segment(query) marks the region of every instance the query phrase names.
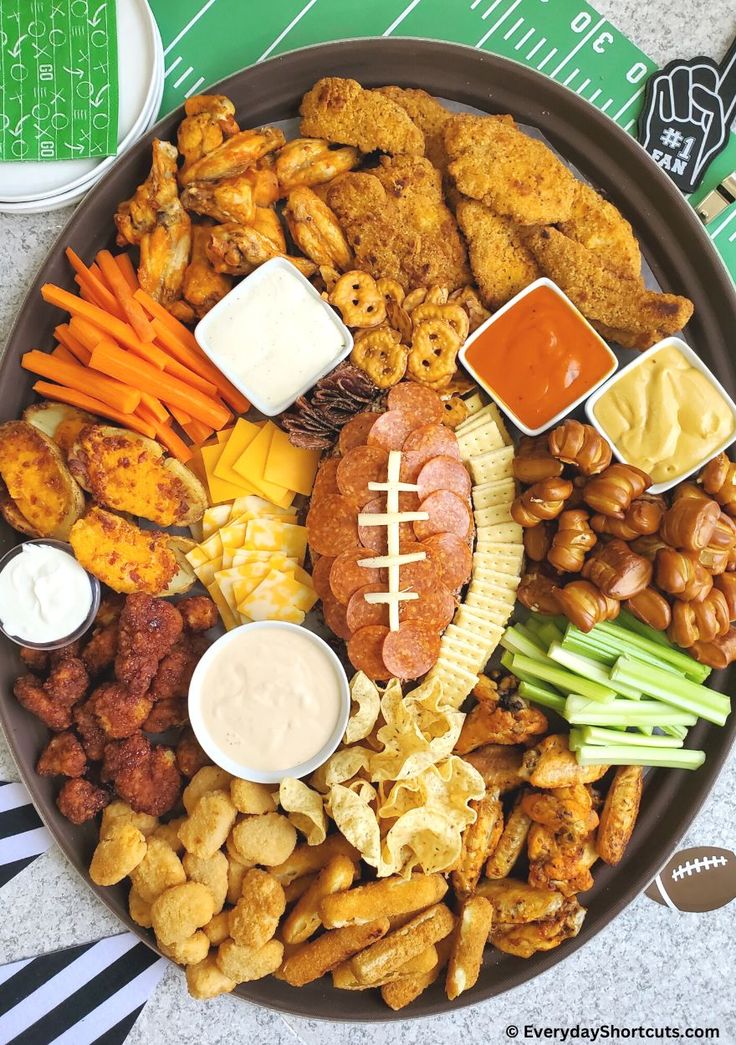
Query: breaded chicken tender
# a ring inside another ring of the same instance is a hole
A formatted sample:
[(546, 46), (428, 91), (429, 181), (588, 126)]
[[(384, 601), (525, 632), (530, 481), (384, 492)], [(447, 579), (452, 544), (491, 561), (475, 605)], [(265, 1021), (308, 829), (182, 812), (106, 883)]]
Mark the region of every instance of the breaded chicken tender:
[(112, 827), (120, 821), (131, 822), (147, 838), (155, 832), (158, 826), (158, 821), (157, 817), (135, 811), (125, 802), (116, 798), (103, 811), (100, 828), (100, 838), (105, 837)]
[(126, 686), (116, 682), (102, 684), (93, 691), (89, 701), (106, 736), (110, 739), (122, 739), (130, 736), (140, 728), (148, 716), (153, 705), (148, 697), (131, 693)]
[(183, 620), (177, 608), (165, 600), (139, 593), (129, 595), (119, 621), (119, 647), (115, 662), (115, 673), (118, 680), (128, 687), (133, 694), (141, 695), (147, 691), (156, 673), (159, 664), (179, 638), (183, 629)]
[(194, 998), (198, 1000), (212, 999), (222, 994), (231, 992), (236, 986), (235, 981), (225, 976), (217, 966), (214, 955), (210, 954), (201, 961), (193, 965), (186, 965), (186, 979), (188, 992)]
[(327, 139), (332, 143), (357, 146), (362, 152), (367, 153), (377, 150), (391, 154), (407, 154), (419, 156), (424, 154), (424, 137), (403, 108), (388, 98), (363, 88), (356, 80), (327, 77), (318, 81), (303, 97), (300, 108), (301, 119), (300, 128), (301, 135)]
[(87, 765), (87, 756), (78, 738), (69, 730), (52, 737), (42, 752), (36, 765), (36, 772), (43, 776), (63, 775), (69, 777), (81, 777), (85, 772)]
[(637, 342), (636, 347), (646, 348), (665, 337), (681, 330), (693, 314), (693, 304), (688, 298), (666, 293), (659, 293), (645, 289), (639, 279), (621, 275), (607, 267), (595, 253), (551, 227), (530, 232), (527, 237), (527, 244), (544, 274), (557, 283), (591, 323), (599, 329), (620, 331)]
[(559, 224), (559, 229), (563, 234), (581, 244), (596, 255), (607, 266), (635, 279), (639, 279), (641, 272), (641, 251), (630, 224), (617, 209), (590, 186), (577, 180), (571, 213), (568, 220)]
[(224, 905), (228, 889), (228, 860), (224, 853), (218, 850), (210, 857), (206, 858), (198, 857), (191, 853), (185, 853), (182, 861), (184, 869), (189, 880), (200, 882), (209, 888), (213, 896), (215, 913), (221, 912)]
[(411, 88), (402, 88), (395, 86), (385, 86), (374, 89), (373, 93), (377, 93), (397, 104), (406, 111), (412, 121), (423, 133), (425, 141), (425, 155), (435, 168), (444, 173), (448, 162), (444, 141), (444, 128), (452, 113), (424, 90)]
[(159, 942), (159, 946), (164, 954), (178, 964), (187, 966), (196, 964), (206, 958), (209, 952), (209, 939), (202, 930), (197, 930), (194, 934), (183, 941), (168, 946)]
[(203, 632), (215, 626), (218, 620), (218, 614), (216, 606), (209, 597), (201, 595), (187, 597), (179, 601), (176, 607), (182, 616), (185, 629), (192, 632)]
[(184, 848), (178, 835), (178, 832), (184, 821), (185, 817), (178, 817), (168, 821), (164, 824), (160, 824), (153, 833), (155, 837), (163, 841), (178, 855), (184, 852)]
[(133, 872), (146, 855), (147, 846), (145, 836), (129, 821), (120, 819), (110, 829), (104, 838), (100, 839), (95, 849), (89, 869), (90, 878), (97, 884), (103, 886), (114, 885)]
[(512, 219), (497, 214), (479, 201), (463, 198), (457, 203), (456, 214), (458, 223), (467, 241), (470, 264), (484, 305), (492, 309), (499, 308), (536, 279), (541, 272), (533, 256), (526, 246), (519, 227)]
[(231, 828), (234, 824), (237, 812), (226, 791), (218, 790), (208, 792), (201, 797), (193, 811), (179, 829), (179, 836), (187, 852), (208, 860), (224, 845)]
[(465, 249), (453, 216), (443, 200), (440, 173), (426, 159), (418, 157), (384, 157), (378, 167), (369, 171), (344, 175), (327, 191), (328, 203), (337, 216), (355, 254), (356, 266), (369, 272), (376, 278), (396, 279), (406, 291), (420, 286), (439, 285), (454, 290), (470, 282)]
[(266, 785), (247, 781), (235, 778), (230, 781), (230, 793), (232, 801), (240, 812), (247, 814), (260, 814), (276, 810), (276, 804), (273, 798), (272, 793)]
[(125, 740), (107, 745), (102, 770), (103, 779), (112, 780), (118, 793), (134, 810), (160, 816), (172, 809), (178, 800), (181, 786), (181, 778), (176, 766), (174, 750), (164, 745), (152, 746), (146, 737), (141, 734), (135, 734)]
[(186, 812), (191, 815), (201, 797), (208, 792), (218, 790), (228, 790), (232, 778), (229, 773), (217, 766), (208, 765), (201, 768), (192, 778), (184, 790), (182, 798)]
[(151, 905), (142, 899), (137, 893), (135, 888), (131, 888), (128, 897), (128, 909), (131, 919), (137, 924), (145, 928), (151, 928), (152, 924), (151, 917)]
[(75, 778), (66, 781), (57, 797), (57, 805), (62, 814), (73, 823), (79, 825), (95, 817), (111, 799), (107, 791), (82, 778)]
[(463, 113), (452, 116), (445, 126), (445, 144), (450, 161), (448, 170), (458, 190), (466, 196), (482, 201), (495, 212), (505, 216), (522, 225), (552, 224), (568, 220), (571, 214), (576, 185), (574, 176), (546, 145), (519, 130), (508, 117), (478, 116)]
[(230, 936), (239, 944), (247, 948), (259, 949), (274, 935), (285, 909), (286, 902), (283, 888), (274, 876), (263, 870), (253, 868), (244, 875), (240, 897), (229, 915), (228, 923)]

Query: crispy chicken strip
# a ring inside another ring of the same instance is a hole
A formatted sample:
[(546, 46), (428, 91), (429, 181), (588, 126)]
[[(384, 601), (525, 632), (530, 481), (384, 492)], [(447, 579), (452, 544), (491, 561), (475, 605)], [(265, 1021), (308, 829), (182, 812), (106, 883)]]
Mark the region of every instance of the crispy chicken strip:
[(269, 127), (239, 131), (216, 148), (179, 172), (181, 185), (187, 185), (196, 181), (214, 181), (239, 175), (269, 153), (282, 146), (285, 141), (284, 133), (280, 129)]
[(300, 128), (302, 135), (323, 138), (338, 144), (357, 146), (364, 154), (377, 150), (391, 154), (407, 154), (420, 156), (424, 154), (424, 136), (403, 108), (390, 99), (362, 87), (356, 80), (327, 77), (320, 80), (303, 97), (300, 108), (301, 120)]
[(369, 172), (344, 174), (333, 184), (327, 194), (328, 205), (334, 211), (355, 254), (356, 266), (369, 272), (376, 278), (394, 279), (407, 290), (420, 286), (439, 285), (453, 290), (470, 282), (463, 242), (453, 216), (443, 201), (440, 173), (424, 158), (403, 156), (383, 159), (380, 165)]
[(574, 176), (546, 145), (518, 130), (512, 120), (505, 117), (456, 114), (446, 123), (445, 144), (450, 161), (449, 172), (460, 192), (484, 203), (497, 213), (508, 217), (522, 225), (551, 224), (567, 220), (571, 214), (576, 182)]
[(467, 240), (470, 264), (484, 304), (488, 308), (497, 309), (540, 276), (541, 271), (534, 257), (526, 246), (518, 225), (511, 219), (497, 214), (483, 204), (475, 200), (461, 198), (456, 207), (456, 214), (459, 225)]
[(216, 272), (238, 275), (245, 275), (272, 257), (281, 256), (286, 258), (306, 276), (312, 276), (316, 270), (316, 266), (306, 259), (290, 256), (279, 250), (270, 238), (254, 226), (246, 226), (233, 223), (226, 223), (212, 228), (207, 250), (208, 257)]
[(570, 218), (558, 226), (563, 234), (579, 243), (597, 255), (606, 266), (638, 280), (641, 272), (641, 253), (631, 225), (615, 207), (587, 184), (577, 181)]
[(232, 280), (228, 275), (216, 272), (209, 259), (207, 249), (211, 236), (212, 226), (203, 224), (192, 226), (192, 249), (190, 262), (185, 272), (183, 283), (183, 296), (199, 319), (203, 316), (228, 293), (232, 286)]
[(424, 90), (391, 86), (375, 88), (373, 92), (389, 99), (406, 111), (412, 121), (423, 133), (425, 141), (425, 154), (432, 164), (444, 174), (448, 161), (444, 141), (444, 128), (452, 113)]
[(693, 312), (693, 303), (684, 297), (651, 291), (642, 287), (640, 280), (620, 275), (609, 268), (590, 250), (552, 227), (530, 232), (527, 237), (527, 244), (544, 274), (556, 282), (594, 326), (602, 325), (608, 329), (613, 328), (640, 340), (636, 347), (647, 347), (668, 335), (676, 333), (686, 325)]
[(186, 116), (179, 126), (177, 134), (178, 148), (184, 160), (182, 171), (217, 148), (227, 139), (238, 133), (239, 127), (234, 117), (235, 107), (227, 97), (220, 95), (196, 95), (184, 101)]

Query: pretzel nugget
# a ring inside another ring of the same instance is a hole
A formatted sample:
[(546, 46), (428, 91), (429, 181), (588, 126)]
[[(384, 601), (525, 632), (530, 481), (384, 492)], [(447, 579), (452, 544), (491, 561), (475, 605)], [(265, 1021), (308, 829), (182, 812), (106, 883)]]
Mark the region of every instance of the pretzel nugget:
[(355, 342), (350, 358), (352, 363), (367, 374), (378, 388), (388, 388), (398, 383), (405, 374), (409, 352), (406, 346), (400, 344), (400, 332), (387, 327), (374, 330), (369, 330)]
[(454, 935), (446, 982), (446, 992), (448, 999), (453, 1000), (466, 990), (474, 986), (477, 981), (482, 963), (484, 950), (491, 928), (493, 916), (493, 907), (485, 897), (477, 896), (472, 898), (465, 904), (459, 917), (457, 929)]
[(280, 864), (289, 857), (296, 845), (296, 830), (287, 818), (276, 812), (271, 812), (248, 817), (235, 825), (232, 832), (232, 838), (236, 852), (244, 864), (262, 864), (269, 867)]
[(268, 787), (263, 784), (250, 782), (234, 777), (230, 782), (230, 794), (231, 800), (239, 812), (246, 814), (260, 814), (275, 811), (276, 804)]
[(179, 857), (167, 843), (161, 839), (153, 837), (148, 840), (146, 855), (130, 873), (133, 886), (142, 900), (150, 904), (163, 892), (172, 886), (186, 882), (187, 875)]
[(416, 976), (423, 975), (435, 969), (439, 961), (437, 949), (434, 945), (430, 946), (383, 979), (379, 982), (370, 984), (361, 983), (355, 978), (350, 960), (344, 963), (333, 970), (332, 975), (333, 987), (346, 990), (364, 990), (382, 986), (408, 976)]
[(143, 833), (131, 822), (121, 818), (117, 823), (110, 826), (105, 836), (100, 839), (93, 855), (89, 870), (91, 879), (97, 884), (106, 886), (116, 884), (133, 872), (145, 857), (147, 846)]
[(348, 925), (365, 923), (384, 915), (389, 917), (417, 912), (437, 903), (444, 897), (448, 887), (444, 878), (438, 874), (425, 875), (417, 874), (408, 879), (395, 876), (386, 878), (326, 897), (322, 900), (319, 910), (323, 925), (327, 928), (337, 928)]
[(188, 879), (202, 883), (209, 889), (212, 894), (215, 906), (215, 913), (221, 912), (226, 899), (228, 888), (228, 860), (224, 853), (219, 850), (211, 857), (204, 858), (188, 853), (184, 855), (182, 863)]
[(216, 790), (228, 790), (232, 778), (230, 774), (214, 765), (207, 765), (198, 771), (192, 778), (182, 794), (182, 801), (188, 814), (192, 813), (198, 801), (205, 793)]
[(344, 855), (356, 862), (361, 856), (358, 852), (340, 833), (335, 833), (316, 846), (301, 844), (296, 847), (288, 858), (281, 863), (270, 868), (271, 872), (284, 886), (304, 876), (321, 870), (330, 860), (339, 855)]
[(369, 273), (357, 270), (351, 270), (343, 275), (337, 282), (329, 295), (329, 303), (339, 310), (346, 325), (350, 327), (374, 327), (384, 322), (386, 315), (385, 300), (374, 279)]
[(211, 954), (198, 963), (186, 966), (186, 981), (189, 994), (194, 998), (200, 1000), (210, 999), (232, 991), (236, 985), (235, 981), (223, 975), (215, 961), (215, 956)]
[(202, 930), (197, 930), (193, 935), (182, 941), (169, 946), (159, 943), (161, 952), (178, 964), (187, 966), (196, 964), (206, 958), (209, 952), (210, 945), (208, 937)]
[(169, 888), (154, 901), (151, 908), (151, 918), (155, 934), (159, 942), (168, 946), (182, 942), (210, 921), (214, 913), (214, 903), (211, 892), (202, 883), (187, 882)]
[(355, 875), (355, 865), (345, 856), (337, 856), (327, 864), (299, 900), (281, 927), (281, 935), (284, 941), (289, 944), (302, 943), (315, 933), (321, 924), (319, 909), (322, 900), (331, 894), (337, 893), (350, 888)]
[(389, 931), (389, 919), (384, 917), (362, 925), (352, 925), (326, 932), (315, 940), (301, 947), (287, 958), (281, 968), (279, 976), (292, 986), (299, 987), (319, 979), (356, 954), (371, 946)]
[(454, 928), (455, 918), (445, 904), (435, 904), (401, 928), (363, 950), (352, 959), (352, 968), (357, 980), (364, 983), (374, 983), (398, 968), (433, 944), (449, 935)]

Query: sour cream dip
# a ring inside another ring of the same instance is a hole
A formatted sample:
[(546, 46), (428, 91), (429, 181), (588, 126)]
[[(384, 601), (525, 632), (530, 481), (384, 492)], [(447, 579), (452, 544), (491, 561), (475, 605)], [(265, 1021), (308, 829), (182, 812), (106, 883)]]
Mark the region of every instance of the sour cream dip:
[(265, 415), (273, 416), (282, 412), (349, 353), (352, 347), (352, 337), (336, 313), (293, 265), (282, 258), (274, 258), (259, 267), (223, 298), (197, 325), (196, 336), (204, 351), (223, 374)]
[(265, 621), (241, 626), (223, 636), (209, 648), (199, 662), (190, 683), (189, 708), (191, 724), (202, 747), (218, 765), (237, 776), (258, 782), (278, 782), (283, 776), (305, 776), (325, 761), (338, 745), (346, 727), (350, 703), (347, 677), (336, 655), (320, 637), (302, 627), (284, 622)]
[(38, 541), (25, 542), (19, 550), (13, 549), (0, 564), (0, 622), (5, 633), (17, 641), (40, 646), (60, 644), (62, 640), (73, 637), (90, 617), (95, 599), (95, 587), (90, 576), (62, 543)]

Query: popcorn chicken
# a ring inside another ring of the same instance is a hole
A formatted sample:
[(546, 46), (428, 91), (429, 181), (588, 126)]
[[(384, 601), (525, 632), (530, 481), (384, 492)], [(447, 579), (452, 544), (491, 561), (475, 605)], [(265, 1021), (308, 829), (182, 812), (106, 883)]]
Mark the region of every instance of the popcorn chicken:
[(272, 939), (259, 949), (243, 946), (232, 940), (226, 940), (219, 946), (215, 959), (217, 966), (224, 975), (238, 983), (260, 979), (276, 971), (282, 963), (284, 947), (280, 941)]
[(187, 882), (171, 887), (164, 892), (152, 903), (151, 914), (152, 924), (158, 941), (168, 946), (185, 940), (210, 921), (214, 913), (214, 902), (210, 890), (201, 883)]
[(229, 915), (229, 926), (230, 934), (235, 941), (244, 947), (255, 949), (262, 947), (275, 933), (286, 903), (283, 889), (279, 882), (267, 872), (255, 868), (248, 871), (243, 880), (241, 897)]
[(208, 791), (199, 798), (193, 811), (179, 829), (179, 837), (187, 851), (197, 856), (205, 858), (211, 857), (224, 845), (237, 814), (236, 810), (225, 790)]
[(266, 785), (233, 778), (230, 783), (230, 793), (231, 799), (238, 810), (245, 814), (261, 814), (273, 811), (277, 808), (271, 792)]
[(242, 889), (243, 879), (249, 867), (228, 854), (228, 888), (226, 897), (227, 902), (234, 905), (240, 897)]
[(198, 963), (186, 966), (186, 977), (188, 992), (194, 999), (203, 1000), (214, 998), (222, 994), (231, 992), (236, 985), (235, 981), (225, 976), (220, 970), (216, 964), (214, 955), (209, 955)]
[(183, 867), (189, 880), (200, 882), (210, 889), (213, 897), (216, 913), (220, 912), (224, 905), (228, 889), (228, 860), (224, 853), (218, 850), (210, 858), (203, 858), (187, 852), (183, 858)]
[(213, 765), (203, 766), (193, 777), (182, 793), (182, 800), (187, 813), (191, 815), (199, 799), (208, 791), (221, 790), (228, 790), (232, 777), (225, 770)]
[(184, 817), (178, 817), (158, 826), (153, 833), (153, 837), (159, 839), (167, 844), (175, 853), (180, 854), (184, 851), (184, 847), (178, 834), (179, 829), (183, 824), (186, 818)]
[(209, 952), (210, 942), (203, 930), (197, 930), (193, 935), (182, 941), (169, 946), (159, 942), (160, 949), (164, 954), (178, 964), (183, 965), (194, 965), (206, 958)]
[(296, 829), (285, 816), (272, 812), (247, 818), (236, 825), (233, 831), (233, 842), (244, 863), (261, 864), (269, 867), (281, 864), (290, 856), (296, 845), (297, 836)]
[(146, 813), (135, 812), (128, 803), (121, 800), (114, 800), (103, 810), (100, 828), (100, 839), (104, 838), (113, 824), (121, 820), (125, 820), (132, 823), (146, 838), (153, 833), (159, 825), (158, 818)]
[(214, 915), (212, 919), (203, 927), (203, 931), (207, 936), (212, 946), (216, 947), (229, 938), (229, 911), (223, 911)]
[(99, 885), (112, 885), (119, 882), (133, 871), (146, 855), (146, 840), (141, 831), (130, 822), (124, 821), (110, 827), (107, 834), (99, 841), (92, 858), (89, 871), (92, 881)]
[(152, 836), (148, 841), (147, 853), (130, 875), (133, 886), (141, 899), (150, 904), (168, 888), (186, 882), (187, 876), (181, 861), (178, 856), (164, 840)]
[(130, 890), (128, 898), (128, 908), (131, 919), (137, 924), (145, 928), (151, 928), (152, 924), (151, 915), (151, 904), (141, 898), (134, 886)]

